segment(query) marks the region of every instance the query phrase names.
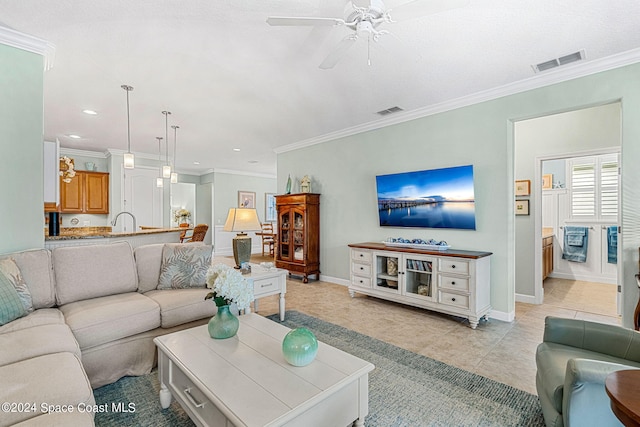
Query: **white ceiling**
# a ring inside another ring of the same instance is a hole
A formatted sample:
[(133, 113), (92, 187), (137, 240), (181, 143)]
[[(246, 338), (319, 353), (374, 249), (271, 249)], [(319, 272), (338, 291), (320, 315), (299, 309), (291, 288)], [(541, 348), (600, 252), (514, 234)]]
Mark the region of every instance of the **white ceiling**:
[[(471, 0), (467, 6), (398, 23), (380, 25), (394, 34), (370, 45), (371, 65), (367, 65), (367, 43), (361, 39), (333, 69), (322, 70), (317, 67), (350, 30), (343, 27), (271, 27), (264, 22), (268, 16), (322, 16), (343, 18), (351, 3), (339, 0), (0, 0), (0, 22), (16, 30), (56, 44), (54, 67), (45, 73), (45, 140), (59, 138), (63, 147), (95, 151), (126, 150), (126, 93), (120, 86), (127, 83), (135, 88), (130, 94), (132, 152), (157, 155), (157, 136), (165, 136), (164, 109), (172, 112), (169, 125), (178, 124), (178, 171), (199, 174), (215, 168), (274, 175), (276, 168), (276, 148), (383, 119), (375, 112), (397, 105), (409, 112), (534, 77), (532, 65), (585, 48), (587, 59), (574, 67), (640, 47), (640, 0)], [(402, 4), (407, 0), (386, 0), (387, 9)], [(81, 113), (85, 108), (99, 112), (95, 117)], [(82, 136), (80, 140), (69, 139), (70, 133)], [(169, 141), (173, 144), (173, 132), (169, 128)]]

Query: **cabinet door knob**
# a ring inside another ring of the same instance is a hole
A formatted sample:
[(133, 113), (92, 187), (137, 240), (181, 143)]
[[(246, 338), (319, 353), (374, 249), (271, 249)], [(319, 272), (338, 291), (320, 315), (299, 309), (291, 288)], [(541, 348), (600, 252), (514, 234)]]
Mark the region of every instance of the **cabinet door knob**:
[(363, 280), (360, 280), (360, 283), (363, 283)]
[(360, 267), (360, 270), (364, 270), (364, 268), (362, 267)]
[(358, 255), (361, 257), (363, 257), (363, 254)]
[(456, 267), (456, 265), (452, 265), (452, 269), (455, 269)]
[(451, 301), (454, 302), (455, 302), (456, 299), (455, 298), (451, 298)]
[(454, 280), (453, 282), (452, 280), (451, 285), (455, 285), (456, 284)]

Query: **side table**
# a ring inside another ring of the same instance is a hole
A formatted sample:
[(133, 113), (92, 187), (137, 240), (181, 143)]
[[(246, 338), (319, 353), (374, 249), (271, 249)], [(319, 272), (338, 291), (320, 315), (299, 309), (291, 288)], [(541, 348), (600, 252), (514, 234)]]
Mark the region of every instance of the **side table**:
[[(276, 268), (267, 269), (258, 264), (251, 264), (251, 273), (245, 276), (248, 280), (252, 282), (254, 287), (254, 298), (255, 296), (254, 307), (255, 311), (258, 311), (258, 299), (267, 296), (279, 294), (279, 317), (282, 322), (285, 318), (285, 304), (286, 284), (287, 270)], [(251, 309), (247, 309), (244, 313), (249, 313)]]
[(620, 421), (627, 427), (632, 427), (640, 426), (640, 370), (620, 370), (612, 373), (607, 376), (605, 382), (605, 389), (607, 394), (611, 400), (611, 407), (613, 412)]

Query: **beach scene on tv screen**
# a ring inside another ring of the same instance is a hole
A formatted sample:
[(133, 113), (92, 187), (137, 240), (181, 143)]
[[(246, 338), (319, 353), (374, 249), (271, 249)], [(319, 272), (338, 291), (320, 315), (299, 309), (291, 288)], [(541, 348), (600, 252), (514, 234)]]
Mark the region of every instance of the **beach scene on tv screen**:
[(473, 174), (473, 165), (376, 176), (379, 218), (381, 226), (400, 227), (413, 227), (475, 229), (475, 208)]

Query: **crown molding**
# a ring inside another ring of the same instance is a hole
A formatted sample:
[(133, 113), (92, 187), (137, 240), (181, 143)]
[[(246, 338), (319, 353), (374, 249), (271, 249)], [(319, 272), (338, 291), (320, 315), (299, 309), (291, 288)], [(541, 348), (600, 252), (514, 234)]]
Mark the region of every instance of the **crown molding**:
[(386, 118), (366, 123), (275, 148), (274, 152), (279, 154), (354, 135), (417, 119), (500, 98), (559, 83), (634, 64), (640, 62), (640, 48), (588, 62), (569, 65), (538, 74), (532, 77), (506, 85), (426, 107), (404, 112), (398, 113)]
[(41, 55), (43, 56), (43, 60), (44, 70), (46, 71), (52, 68), (55, 56), (55, 45), (43, 39), (22, 33), (5, 26), (0, 25), (0, 44), (3, 44), (23, 50)]
[(60, 147), (60, 154), (72, 155), (79, 156), (105, 159), (109, 156), (107, 152), (101, 152), (85, 150), (74, 149), (70, 148)]
[(236, 175), (249, 176), (264, 178), (276, 179), (277, 177), (276, 175), (263, 173), (251, 172), (237, 170), (223, 169), (215, 168), (211, 171), (214, 173), (220, 173)]

